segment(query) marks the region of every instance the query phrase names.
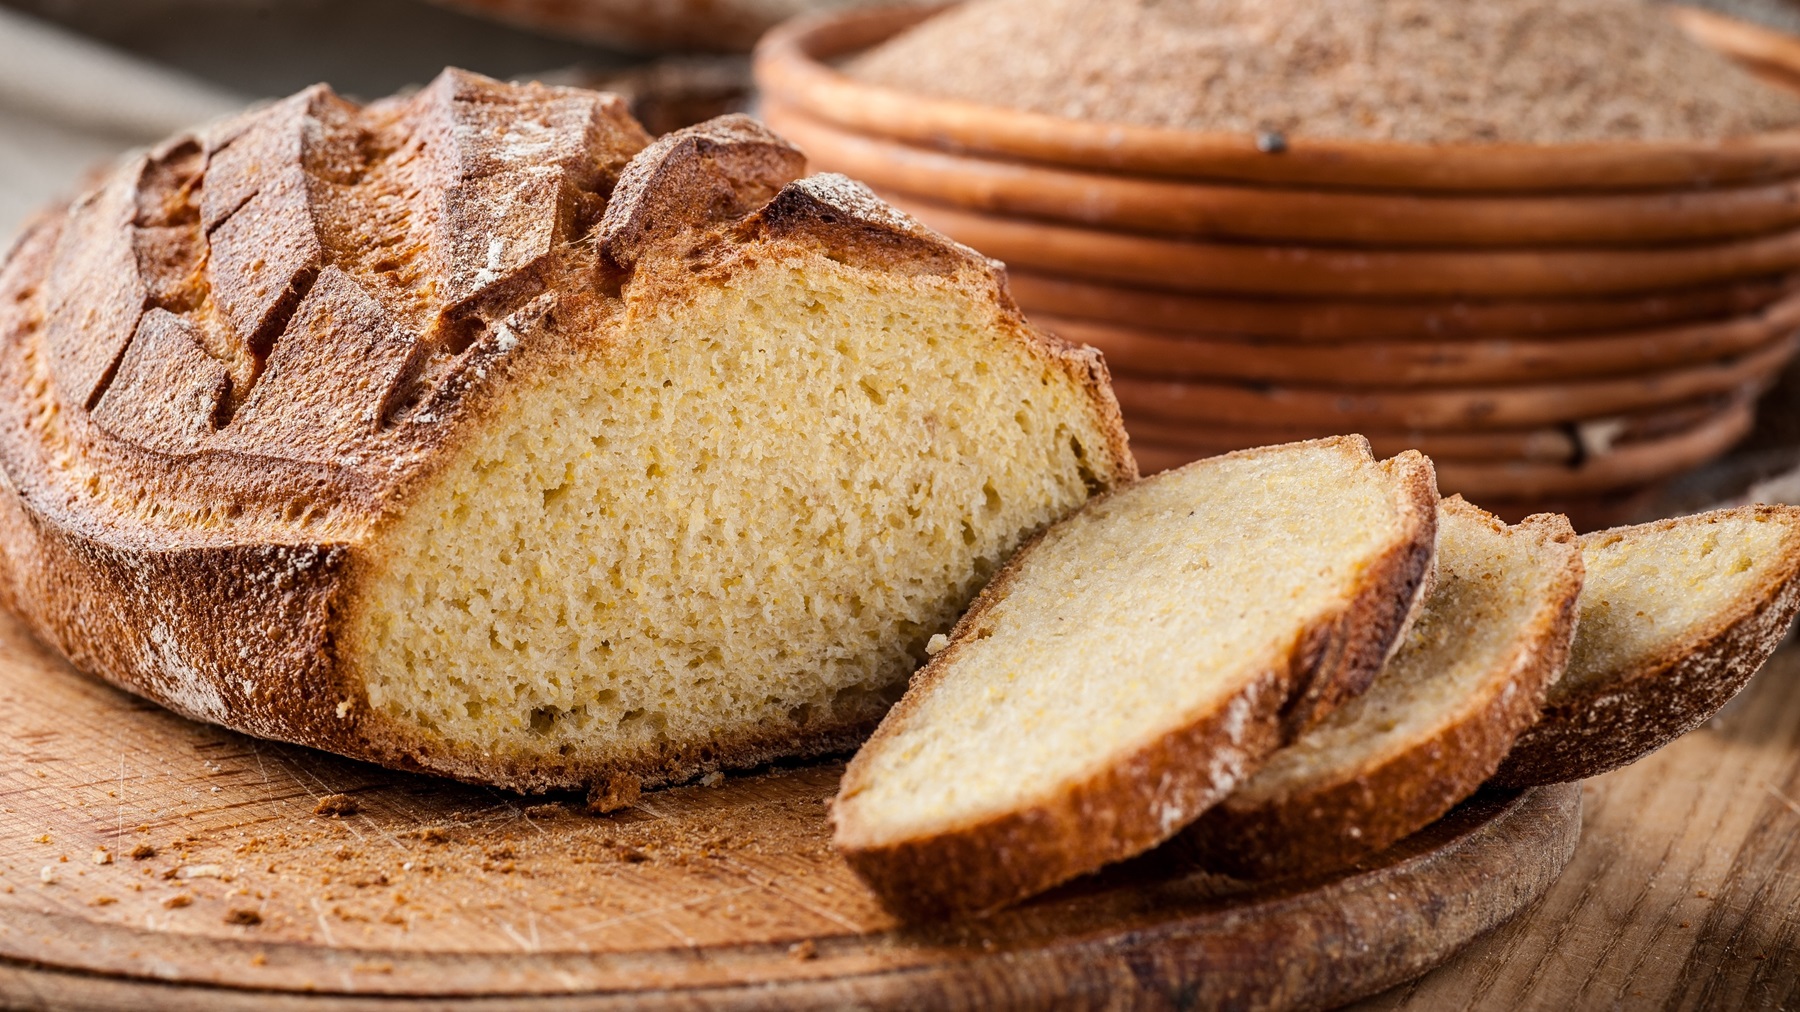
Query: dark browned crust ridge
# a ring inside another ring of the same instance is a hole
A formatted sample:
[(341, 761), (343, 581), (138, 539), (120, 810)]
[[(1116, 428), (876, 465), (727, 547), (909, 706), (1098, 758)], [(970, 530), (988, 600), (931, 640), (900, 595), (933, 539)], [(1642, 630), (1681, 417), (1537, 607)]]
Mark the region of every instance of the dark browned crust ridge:
[[(962, 827), (886, 844), (859, 844), (844, 823), (839, 806), (867, 774), (865, 758), (917, 709), (920, 698), (944, 677), (963, 640), (976, 634), (994, 606), (1005, 597), (1041, 536), (1021, 548), (981, 594), (952, 632), (949, 645), (915, 676), (912, 685), (847, 770), (834, 810), (835, 845), (855, 872), (893, 912), (911, 920), (989, 913), (1076, 877), (1155, 847), (1224, 797), (1270, 753), (1298, 734), (1297, 712), (1315, 720), (1366, 687), (1383, 664), (1428, 575), (1435, 550), (1437, 491), (1429, 460), (1411, 450), (1382, 464), (1396, 474), (1403, 529), (1393, 545), (1367, 568), (1361, 588), (1338, 609), (1300, 632), (1283, 664), (1253, 675), (1233, 699), (1190, 725), (1145, 744), (1126, 758), (1058, 790), (1050, 797)], [(1337, 440), (1356, 440), (1368, 456), (1367, 441), (1356, 435)], [(1227, 728), (1235, 722), (1242, 728), (1234, 737)]]

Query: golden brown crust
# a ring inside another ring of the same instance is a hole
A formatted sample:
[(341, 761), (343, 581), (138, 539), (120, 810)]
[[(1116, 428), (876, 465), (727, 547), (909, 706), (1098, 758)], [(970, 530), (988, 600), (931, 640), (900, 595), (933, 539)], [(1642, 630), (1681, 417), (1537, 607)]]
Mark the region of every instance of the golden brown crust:
[[(1636, 669), (1553, 694), (1538, 720), (1520, 736), (1492, 780), (1498, 785), (1519, 788), (1585, 779), (1625, 766), (1657, 750), (1706, 721), (1743, 688), (1785, 638), (1800, 607), (1800, 507), (1761, 504), (1654, 522), (1639, 528), (1655, 531), (1729, 515), (1761, 515), (1788, 528), (1781, 556), (1767, 580), (1709, 628)], [(1634, 530), (1628, 527), (1583, 535), (1584, 542)]]
[[(444, 398), (475, 348), (461, 345), (465, 321), (506, 313), (550, 278), (582, 269), (569, 241), (643, 137), (612, 98), (568, 89), (519, 88), (452, 71), (409, 101), (357, 109), (320, 88), (126, 161), (96, 192), (28, 234), (9, 260), (0, 284), (9, 295), (0, 311), (0, 468), (8, 485), (0, 525), (6, 555), (0, 597), (79, 667), (187, 714), (257, 734), (404, 765), (382, 728), (357, 708), (361, 686), (343, 667), (337, 636), (356, 547), (395, 504), (395, 490), (432, 469), (458, 425), (479, 424), (478, 397)], [(456, 249), (478, 239), (484, 256), (472, 264)]]
[[(765, 163), (793, 167), (791, 149), (739, 117), (673, 140), (627, 171), (649, 140), (616, 98), (577, 89), (509, 85), (452, 69), (416, 95), (357, 107), (320, 86), (127, 160), (93, 193), (31, 226), (0, 269), (0, 600), (82, 669), (196, 718), (393, 766), (525, 789), (578, 787), (603, 774), (625, 771), (652, 784), (717, 768), (849, 747), (879, 718), (881, 700), (814, 725), (760, 728), (604, 764), (540, 755), (487, 755), (372, 713), (344, 639), (387, 524), (522, 383), (563, 367), (595, 343), (619, 339), (627, 300), (684, 299), (696, 284), (725, 284), (733, 264), (777, 255), (834, 256), (874, 270), (935, 270), (992, 303), (1013, 336), (1089, 383), (1096, 415), (1111, 433), (1109, 475), (1136, 476), (1096, 352), (1069, 350), (1023, 325), (991, 262), (893, 216), (814, 199), (812, 183), (778, 187)], [(721, 208), (710, 189), (675, 234), (648, 226), (648, 209), (675, 210), (694, 175), (670, 159), (710, 159), (732, 173), (743, 161), (719, 157), (718, 137), (761, 144), (749, 178), (725, 184), (737, 202)], [(669, 271), (606, 262), (596, 228), (611, 213), (655, 263), (718, 264), (721, 269)], [(624, 177), (646, 181), (614, 195)]]
[[(1537, 514), (1519, 524), (1547, 542), (1569, 548), (1540, 606), (1495, 670), (1506, 675), (1483, 682), (1480, 705), (1437, 728), (1434, 733), (1364, 768), (1342, 770), (1328, 781), (1304, 783), (1301, 790), (1250, 802), (1236, 794), (1208, 811), (1183, 834), (1182, 842), (1210, 866), (1239, 877), (1259, 878), (1334, 870), (1377, 852), (1427, 826), (1475, 792), (1493, 774), (1519, 734), (1534, 721), (1548, 689), (1566, 666), (1575, 628), (1583, 565), (1573, 529), (1565, 517)], [(1499, 522), (1454, 496), (1443, 504), (1449, 510), (1477, 514), (1484, 522)]]
[(731, 114), (664, 136), (650, 145), (622, 173), (600, 224), (599, 241), (603, 257), (627, 269), (653, 244), (665, 244), (684, 231), (738, 221), (768, 203), (787, 184), (804, 174), (806, 157), (748, 115)]
[[(1309, 720), (1322, 718), (1332, 706), (1365, 688), (1384, 661), (1427, 576), (1435, 549), (1437, 492), (1428, 459), (1411, 451), (1383, 464), (1395, 476), (1402, 523), (1393, 545), (1365, 570), (1361, 587), (1339, 609), (1302, 631), (1285, 663), (1253, 675), (1236, 696), (1189, 726), (1149, 742), (1124, 759), (1040, 802), (945, 832), (888, 843), (869, 842), (834, 806), (835, 848), (889, 908), (909, 919), (989, 912), (1159, 844), (1220, 799)], [(954, 662), (960, 642), (975, 634), (989, 611), (1004, 598), (1041, 536), (1022, 548), (981, 594), (951, 633), (949, 646), (916, 675), (906, 694), (847, 770), (838, 796), (841, 804), (867, 776), (868, 756), (898, 730)], [(1323, 441), (1355, 440), (1368, 455), (1367, 442), (1358, 436)]]
[[(1346, 700), (1362, 694), (1374, 680), (1413, 618), (1435, 577), (1438, 490), (1432, 461), (1411, 449), (1382, 463), (1402, 487), (1399, 499), (1405, 528), (1422, 536), (1402, 539), (1395, 553), (1375, 562), (1365, 576), (1370, 591), (1350, 597), (1342, 614), (1329, 624), (1319, 623), (1299, 640), (1297, 669), (1304, 677), (1291, 693), (1283, 714), (1283, 744), (1314, 726)], [(1370, 454), (1366, 438), (1354, 436)], [(1389, 588), (1386, 592), (1374, 592), (1375, 587)]]

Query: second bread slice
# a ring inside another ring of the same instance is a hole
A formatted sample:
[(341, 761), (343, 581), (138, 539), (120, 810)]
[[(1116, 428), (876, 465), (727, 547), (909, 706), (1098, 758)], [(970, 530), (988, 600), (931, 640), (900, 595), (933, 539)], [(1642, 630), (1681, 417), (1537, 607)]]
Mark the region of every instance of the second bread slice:
[(1230, 453), (1152, 478), (1092, 504), (1019, 553), (983, 593), (846, 772), (834, 810), (835, 846), (888, 906), (909, 917), (991, 910), (1159, 844), (1227, 794), (1273, 750), (1368, 684), (1390, 652), (1426, 581), (1435, 547), (1436, 495), (1430, 462), (1414, 451), (1379, 464), (1359, 436)]
[(1334, 870), (1398, 841), (1435, 821), (1491, 777), (1519, 734), (1534, 721), (1548, 689), (1568, 661), (1582, 579), (1582, 555), (1566, 517), (1536, 514), (1514, 528), (1454, 496), (1440, 507), (1437, 581), (1409, 635), (1369, 690), (1274, 756), (1240, 788), (1189, 828), (1183, 839), (1217, 869), (1252, 877)]

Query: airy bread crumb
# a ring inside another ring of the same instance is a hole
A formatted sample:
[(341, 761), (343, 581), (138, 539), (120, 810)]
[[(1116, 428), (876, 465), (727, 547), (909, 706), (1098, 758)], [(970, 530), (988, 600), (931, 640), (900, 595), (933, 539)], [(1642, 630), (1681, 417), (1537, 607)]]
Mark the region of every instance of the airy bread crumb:
[(1407, 637), (1366, 694), (1348, 702), (1293, 744), (1275, 753), (1258, 772), (1190, 828), (1183, 838), (1216, 868), (1248, 876), (1320, 872), (1349, 864), (1427, 826), (1477, 789), (1495, 770), (1519, 733), (1536, 718), (1546, 691), (1567, 662), (1582, 578), (1581, 552), (1566, 517), (1537, 514), (1513, 528), (1455, 496), (1440, 506), (1437, 579)]
[(657, 755), (684, 753), (687, 776), (712, 765), (734, 733), (778, 734), (871, 723), (898, 695), (932, 634), (945, 629), (1024, 537), (1082, 503), (1103, 480), (1095, 472), (1104, 437), (1065, 373), (991, 324), (991, 309), (937, 283), (902, 283), (840, 264), (769, 261), (724, 285), (694, 292), (679, 309), (632, 305), (625, 340), (597, 348), (526, 389), (396, 521), (366, 584), (369, 599), (354, 633), (373, 709), (489, 755), (560, 753), (572, 762), (645, 767)]
[(1724, 514), (1705, 522), (1609, 531), (1589, 536), (1582, 541), (1589, 576), (1581, 600), (1580, 627), (1567, 673), (1551, 691), (1551, 703), (1569, 699), (1580, 690), (1650, 662), (1674, 644), (1688, 642), (1705, 633), (1708, 625), (1767, 582), (1786, 563), (1785, 547), (1794, 534), (1788, 526), (1758, 513)]

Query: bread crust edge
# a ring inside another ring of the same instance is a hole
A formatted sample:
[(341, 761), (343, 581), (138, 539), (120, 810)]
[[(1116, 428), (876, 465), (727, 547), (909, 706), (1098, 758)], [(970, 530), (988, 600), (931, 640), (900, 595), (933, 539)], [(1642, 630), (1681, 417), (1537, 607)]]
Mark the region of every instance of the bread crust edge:
[[(77, 502), (45, 467), (43, 444), (25, 418), (28, 402), (21, 392), (0, 400), (0, 603), (83, 672), (190, 717), (260, 737), (304, 745), (387, 766), (524, 791), (580, 788), (613, 773), (640, 777), (647, 786), (676, 781), (721, 767), (746, 768), (778, 758), (815, 756), (849, 750), (877, 724), (883, 706), (803, 728), (756, 729), (601, 763), (488, 754), (476, 744), (452, 746), (372, 711), (345, 643), (363, 572), (382, 547), (382, 530), (447, 464), (531, 369), (566, 361), (563, 346), (526, 341), (516, 355), (474, 359), (433, 397), (441, 419), (399, 478), (383, 485), (319, 466), (306, 474), (342, 502), (346, 519), (325, 531), (270, 523), (208, 531), (168, 529)], [(694, 241), (763, 256), (798, 249), (820, 257), (844, 251), (870, 272), (900, 271), (913, 258), (930, 259), (950, 283), (988, 302), (1007, 336), (1071, 376), (1106, 443), (1100, 474), (1126, 484), (1138, 473), (1099, 352), (1061, 341), (1027, 324), (1012, 300), (1000, 265), (915, 224), (908, 228), (790, 200), (776, 229), (755, 237), (690, 234)], [(0, 378), (21, 379), (44, 337), (25, 296), (40, 286), (69, 210), (63, 207), (40, 216), (18, 237), (0, 268)], [(275, 498), (289, 489), (269, 490), (254, 456), (230, 463), (243, 471), (234, 496)], [(85, 418), (73, 418), (77, 443), (110, 438)], [(745, 218), (762, 221), (792, 183)], [(582, 290), (580, 301), (598, 304), (604, 295)], [(160, 459), (153, 451), (127, 445), (124, 451)], [(171, 462), (167, 481), (183, 481)]]
[[(1340, 869), (1380, 851), (1430, 824), (1477, 791), (1495, 771), (1519, 735), (1536, 719), (1549, 687), (1566, 667), (1575, 631), (1582, 577), (1581, 557), (1574, 530), (1562, 516), (1537, 514), (1519, 524), (1543, 530), (1548, 540), (1571, 549), (1543, 603), (1497, 669), (1512, 672), (1509, 678), (1490, 678), (1482, 704), (1429, 736), (1354, 775), (1252, 806), (1235, 806), (1230, 797), (1201, 817), (1184, 835), (1183, 842), (1205, 865), (1242, 878), (1267, 878)], [(1473, 510), (1496, 524), (1492, 517), (1452, 496), (1444, 502), (1447, 509)]]
[[(1547, 703), (1537, 721), (1521, 735), (1490, 782), (1499, 787), (1520, 788), (1583, 780), (1626, 766), (1658, 750), (1710, 719), (1751, 680), (1785, 638), (1800, 607), (1800, 506), (1759, 504), (1660, 521), (1647, 526), (1658, 530), (1713, 515), (1739, 511), (1781, 517), (1787, 528), (1782, 563), (1760, 594), (1706, 632), (1621, 677), (1584, 686), (1568, 698)], [(1586, 536), (1599, 537), (1628, 528), (1616, 528)]]
[[(990, 583), (953, 631), (951, 645), (914, 677), (913, 686), (846, 771), (833, 811), (834, 847), (887, 908), (907, 921), (990, 913), (1103, 866), (1142, 853), (1167, 840), (1223, 797), (1270, 753), (1293, 737), (1294, 702), (1307, 703), (1305, 713), (1322, 717), (1326, 707), (1363, 690), (1383, 664), (1429, 572), (1435, 552), (1437, 488), (1429, 459), (1413, 450), (1380, 464), (1396, 474), (1402, 526), (1393, 543), (1364, 571), (1362, 583), (1339, 608), (1302, 629), (1281, 664), (1252, 675), (1231, 699), (1190, 725), (1160, 736), (1122, 759), (1036, 803), (938, 833), (881, 844), (862, 843), (843, 815), (843, 801), (865, 774), (867, 752), (918, 706), (918, 698), (943, 676), (961, 638), (968, 635), (1005, 594), (1043, 535), (1026, 544)], [(1314, 443), (1354, 442), (1367, 459), (1374, 459), (1365, 438), (1348, 435)]]

